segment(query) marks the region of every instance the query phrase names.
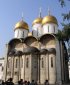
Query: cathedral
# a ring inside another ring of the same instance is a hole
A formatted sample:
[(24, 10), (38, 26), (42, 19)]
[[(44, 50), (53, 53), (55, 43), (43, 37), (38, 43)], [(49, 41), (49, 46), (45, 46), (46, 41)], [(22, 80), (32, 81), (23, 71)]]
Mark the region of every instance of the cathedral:
[(11, 39), (6, 45), (6, 53), (5, 57), (4, 74), (4, 81), (5, 81), (9, 78), (13, 78), (13, 82), (16, 83), (21, 79), (23, 79), (24, 82), (26, 80), (31, 82), (33, 79), (36, 83), (37, 82), (40, 84), (44, 84), (45, 80), (48, 80), (49, 84), (61, 83), (69, 81), (68, 80), (68, 66), (67, 51), (66, 47), (64, 43), (64, 42), (59, 40), (56, 35), (57, 35), (59, 29), (58, 25), (58, 21), (57, 20), (54, 16), (49, 13), (47, 16), (43, 17), (41, 15), (41, 11), (39, 17), (34, 20), (32, 24), (32, 30), (30, 33), (29, 28), (29, 27), (27, 23), (22, 19), (18, 22), (15, 24), (14, 29), (14, 38)]

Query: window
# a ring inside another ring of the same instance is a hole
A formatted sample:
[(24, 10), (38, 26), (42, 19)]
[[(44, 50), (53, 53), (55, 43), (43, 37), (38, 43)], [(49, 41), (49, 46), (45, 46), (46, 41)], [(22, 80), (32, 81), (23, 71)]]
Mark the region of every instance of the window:
[(1, 71), (5, 70), (4, 69), (3, 65)]
[(8, 74), (10, 77), (11, 73), (12, 72), (7, 72), (7, 76)]
[(2, 63), (0, 63), (0, 66), (2, 66)]
[(33, 36), (33, 32), (32, 30), (32, 34)]
[(24, 36), (24, 30), (23, 32), (23, 38)]
[(49, 31), (49, 25), (48, 27), (48, 33)]
[(29, 58), (27, 58), (26, 61), (26, 66), (28, 69), (29, 65)]
[(18, 65), (18, 59), (16, 59), (15, 66), (17, 69)]
[(42, 63), (42, 68), (44, 68), (44, 62), (43, 58), (41, 59)]
[(19, 35), (19, 31), (18, 29), (17, 38)]
[(13, 73), (16, 75), (18, 75), (18, 72)]
[(21, 60), (21, 67), (23, 67), (23, 57)]
[(51, 67), (53, 67), (53, 57), (51, 57)]
[(54, 27), (54, 33), (55, 31), (55, 25)]
[(38, 35), (38, 27), (37, 29), (37, 37)]

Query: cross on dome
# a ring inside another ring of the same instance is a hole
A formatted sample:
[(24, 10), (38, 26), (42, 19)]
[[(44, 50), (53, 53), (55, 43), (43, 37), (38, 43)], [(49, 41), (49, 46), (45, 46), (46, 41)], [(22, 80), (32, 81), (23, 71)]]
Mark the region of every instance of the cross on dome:
[(39, 16), (41, 19), (42, 8), (40, 6), (39, 11)]

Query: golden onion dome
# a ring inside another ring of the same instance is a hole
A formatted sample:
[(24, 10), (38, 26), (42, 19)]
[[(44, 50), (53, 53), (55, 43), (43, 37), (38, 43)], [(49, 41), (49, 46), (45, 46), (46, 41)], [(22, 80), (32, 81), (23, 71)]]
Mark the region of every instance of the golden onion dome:
[(17, 22), (15, 26), (15, 29), (21, 28), (19, 29), (23, 28), (21, 29), (27, 29), (28, 31), (28, 24), (22, 20), (18, 22)]
[(43, 25), (47, 23), (53, 23), (58, 25), (57, 19), (53, 16), (49, 15), (43, 18), (42, 23)]
[(42, 18), (40, 17), (38, 18), (37, 18), (33, 21), (32, 25), (36, 24), (37, 23), (42, 23)]

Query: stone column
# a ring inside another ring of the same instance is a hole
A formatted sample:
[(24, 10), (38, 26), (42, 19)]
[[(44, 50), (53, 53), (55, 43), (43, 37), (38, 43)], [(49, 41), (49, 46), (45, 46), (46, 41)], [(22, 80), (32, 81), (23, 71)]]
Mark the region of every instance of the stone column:
[(60, 53), (60, 47), (59, 42), (60, 41), (56, 40), (56, 70), (57, 70), (56, 74), (57, 72), (56, 77), (57, 77), (56, 80), (57, 78), (56, 83), (61, 84), (62, 84), (61, 75), (61, 60), (60, 56), (61, 58)]
[(49, 63), (48, 65), (48, 54), (49, 53), (45, 54), (46, 60), (46, 64), (45, 62), (46, 66), (45, 68), (46, 70), (46, 76), (45, 80), (48, 79), (46, 80), (50, 79), (47, 77), (49, 76), (48, 73), (49, 75), (48, 69), (49, 71), (48, 67)]
[(64, 65), (65, 67), (64, 63), (63, 52), (62, 41), (60, 41), (60, 50), (61, 62), (61, 70), (62, 72), (61, 73), (63, 82), (64, 80), (65, 82), (64, 77)]
[(13, 58), (12, 65), (13, 63), (12, 72), (12, 78), (14, 78), (14, 55)]
[(38, 83), (40, 83), (40, 55), (38, 55)]
[(49, 82), (49, 52), (48, 54), (48, 84)]
[(19, 56), (19, 81), (21, 78), (21, 62), (20, 59), (21, 61), (21, 56)]
[(24, 59), (24, 81), (25, 79), (25, 66), (26, 58), (25, 60), (26, 56), (25, 54)]

